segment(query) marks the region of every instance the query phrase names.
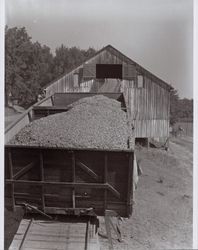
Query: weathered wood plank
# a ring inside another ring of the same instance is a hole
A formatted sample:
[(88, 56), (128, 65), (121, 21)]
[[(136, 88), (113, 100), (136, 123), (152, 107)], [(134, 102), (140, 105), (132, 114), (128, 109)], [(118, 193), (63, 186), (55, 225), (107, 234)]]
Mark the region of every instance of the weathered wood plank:
[[(92, 234), (88, 231), (87, 222), (79, 222), (73, 223), (69, 222), (47, 221), (35, 220), (31, 223), (31, 227), (27, 228), (30, 224), (30, 220), (23, 219), (21, 222), (17, 232), (9, 249), (10, 250), (19, 250), (20, 246), (24, 249), (29, 250), (27, 249), (47, 250), (54, 249), (63, 250), (67, 249), (70, 250), (79, 249), (77, 250), (85, 249), (86, 243), (90, 250), (99, 249), (98, 237), (97, 234)], [(86, 237), (87, 234), (91, 237)]]

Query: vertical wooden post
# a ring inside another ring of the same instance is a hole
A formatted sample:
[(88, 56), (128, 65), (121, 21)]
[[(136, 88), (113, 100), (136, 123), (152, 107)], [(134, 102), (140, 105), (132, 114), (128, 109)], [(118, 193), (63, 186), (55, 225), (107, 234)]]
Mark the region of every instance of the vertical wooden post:
[(134, 194), (133, 193), (133, 167), (134, 155), (134, 151), (133, 153), (129, 153), (128, 158), (129, 156), (128, 171), (128, 185), (127, 202), (127, 209), (128, 211), (127, 210), (128, 217), (131, 213), (131, 208), (130, 208), (133, 203)]
[[(104, 162), (104, 183), (107, 183), (108, 167), (107, 165), (108, 163), (108, 157), (106, 152), (105, 151)], [(104, 194), (104, 212), (106, 210), (107, 206), (107, 190), (105, 187)]]
[[(40, 157), (40, 177), (41, 181), (44, 181), (44, 170), (43, 155), (41, 150), (39, 155)], [(45, 202), (44, 191), (44, 187), (42, 184), (41, 189), (41, 194), (42, 208), (44, 212), (45, 210)]]
[(29, 110), (28, 115), (29, 122), (32, 122), (32, 118)]
[[(13, 179), (13, 165), (12, 160), (11, 149), (9, 149), (8, 154), (9, 165), (8, 163), (9, 167), (9, 177), (12, 181)], [(12, 208), (14, 212), (15, 210), (15, 204), (14, 189), (14, 183), (10, 184), (11, 186), (11, 194)]]
[(150, 145), (150, 138), (148, 136), (147, 141), (147, 149), (149, 149)]
[[(75, 184), (76, 180), (75, 165), (75, 155), (73, 151), (72, 154), (72, 180)], [(75, 200), (75, 188), (73, 188), (72, 191), (72, 205), (74, 209), (76, 207)]]
[(132, 111), (131, 108), (132, 110), (132, 102), (131, 97), (132, 99), (132, 92), (131, 94), (132, 88), (132, 81), (129, 81), (128, 90), (128, 100), (129, 98), (128, 103), (128, 109), (129, 107), (128, 112), (129, 110), (128, 114), (128, 118), (131, 124)]
[(53, 97), (52, 95), (51, 98), (52, 106), (54, 106), (54, 102)]

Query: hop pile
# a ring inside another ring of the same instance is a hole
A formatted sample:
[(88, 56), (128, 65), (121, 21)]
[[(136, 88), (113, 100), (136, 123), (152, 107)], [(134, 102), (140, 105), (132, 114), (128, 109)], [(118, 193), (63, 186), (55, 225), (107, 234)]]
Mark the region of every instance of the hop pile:
[(26, 126), (11, 140), (9, 144), (48, 147), (81, 148), (104, 149), (127, 149), (129, 137), (130, 137), (130, 142), (132, 137), (130, 128), (128, 125), (126, 113), (122, 111), (120, 102), (101, 95), (85, 98), (84, 98), (70, 105), (70, 110), (66, 112), (60, 113), (36, 120)]

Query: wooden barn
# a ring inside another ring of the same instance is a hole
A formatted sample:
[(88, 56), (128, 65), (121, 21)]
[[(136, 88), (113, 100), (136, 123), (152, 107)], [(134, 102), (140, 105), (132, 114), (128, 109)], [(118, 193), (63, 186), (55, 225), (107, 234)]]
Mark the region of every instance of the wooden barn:
[(139, 139), (152, 138), (159, 139), (165, 142), (169, 135), (169, 124), (170, 96), (171, 86), (132, 60), (110, 45), (108, 45), (99, 51), (91, 58), (86, 61), (70, 72), (62, 76), (45, 87), (45, 92), (47, 97), (55, 93), (64, 92), (112, 92), (117, 93), (122, 92), (124, 95), (131, 123), (134, 128), (135, 138)]

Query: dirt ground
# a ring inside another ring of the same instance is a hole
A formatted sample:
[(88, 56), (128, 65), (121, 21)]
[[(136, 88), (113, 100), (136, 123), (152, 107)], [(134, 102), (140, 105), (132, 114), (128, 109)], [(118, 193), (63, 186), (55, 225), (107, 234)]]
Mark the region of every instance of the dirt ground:
[[(114, 249), (124, 250), (167, 249), (192, 249), (192, 170), (193, 156), (192, 152), (193, 146), (192, 141), (192, 137), (180, 137), (171, 139), (169, 152), (164, 150), (151, 148), (149, 149), (141, 147), (137, 148), (136, 153), (138, 159), (141, 159), (141, 167), (143, 171), (143, 175), (139, 178), (138, 187), (135, 193), (135, 204), (133, 208), (133, 212), (132, 217), (123, 221), (121, 225), (121, 229), (123, 238), (123, 242), (119, 243), (113, 234), (113, 239)], [(20, 220), (23, 216), (22, 211), (18, 211), (14, 214), (6, 209), (5, 212), (5, 250), (10, 244), (19, 224)], [(102, 250), (108, 249), (108, 243), (107, 239), (103, 237), (99, 237)], [(105, 235), (104, 222), (103, 218), (100, 218), (100, 226), (99, 233)]]
[[(141, 166), (144, 174), (139, 178), (138, 188), (135, 194), (135, 201), (134, 210), (131, 218), (126, 220), (121, 224), (121, 228), (123, 239), (122, 243), (117, 242), (115, 234), (113, 238), (114, 249), (118, 249), (122, 250), (127, 249), (133, 250), (156, 249), (192, 249), (192, 187), (193, 157), (192, 148), (193, 150), (192, 137), (180, 137), (171, 139), (169, 152), (164, 150), (151, 148), (150, 149), (140, 148), (136, 150), (137, 158), (141, 159)], [(107, 239), (100, 237), (101, 249), (108, 249)], [(101, 217), (100, 222), (101, 222), (100, 233), (104, 235), (104, 222)]]

